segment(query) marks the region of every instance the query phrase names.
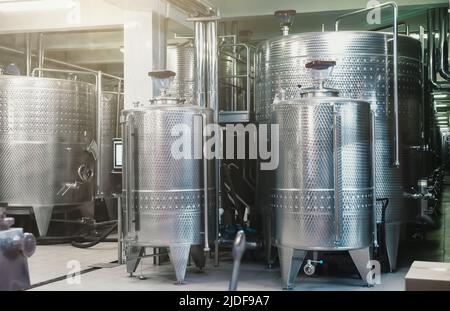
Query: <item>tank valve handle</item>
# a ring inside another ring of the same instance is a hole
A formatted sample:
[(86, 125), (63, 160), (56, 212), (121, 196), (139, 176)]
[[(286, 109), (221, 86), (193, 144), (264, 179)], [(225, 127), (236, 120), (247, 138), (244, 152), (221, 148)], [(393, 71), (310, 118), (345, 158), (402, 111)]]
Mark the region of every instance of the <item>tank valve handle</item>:
[(245, 234), (243, 230), (240, 230), (237, 234), (233, 244), (232, 256), (234, 261), (233, 266), (232, 277), (229, 286), (229, 291), (235, 291), (237, 290), (239, 270), (240, 268), (240, 264), (241, 260), (246, 248), (246, 238)]
[(281, 31), (282, 35), (285, 36), (289, 35), (289, 31), (293, 24), (293, 20), (295, 15), (297, 14), (296, 10), (279, 10), (274, 13), (274, 16), (278, 17), (280, 19), (280, 23)]

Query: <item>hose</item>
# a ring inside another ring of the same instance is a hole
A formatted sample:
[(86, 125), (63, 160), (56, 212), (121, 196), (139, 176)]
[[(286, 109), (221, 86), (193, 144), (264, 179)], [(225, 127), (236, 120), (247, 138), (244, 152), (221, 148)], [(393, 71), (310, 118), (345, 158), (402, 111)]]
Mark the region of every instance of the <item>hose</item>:
[(93, 240), (94, 241), (82, 242), (78, 242), (75, 240), (72, 241), (71, 244), (74, 247), (84, 249), (92, 247), (104, 241), (113, 231), (117, 229), (118, 226), (117, 223), (116, 224), (106, 231), (99, 237), (98, 238)]

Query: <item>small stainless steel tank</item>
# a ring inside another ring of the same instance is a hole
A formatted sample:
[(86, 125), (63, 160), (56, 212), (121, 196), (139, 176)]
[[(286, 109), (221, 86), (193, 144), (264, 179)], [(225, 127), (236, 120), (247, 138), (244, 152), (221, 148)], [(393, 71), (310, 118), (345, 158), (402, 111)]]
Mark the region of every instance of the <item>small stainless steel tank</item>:
[(374, 224), (374, 196), (372, 164), (372, 126), (370, 105), (368, 102), (338, 97), (338, 91), (334, 89), (324, 88), (323, 83), (335, 62), (325, 61), (315, 61), (305, 65), (313, 71), (313, 79), (318, 86), (313, 88), (301, 90), (301, 99), (282, 100), (274, 104), (271, 123), (279, 125), (280, 164), (274, 175), (274, 188), (272, 194), (272, 206), (275, 216), (275, 242), (278, 246), (283, 280), (287, 288), (292, 287), (307, 251), (349, 251), (362, 277), (368, 273), (366, 266), (370, 258), (369, 247), (371, 243)]
[(46, 235), (52, 212), (54, 207), (72, 207), (92, 202), (94, 187), (92, 180), (95, 163), (94, 155), (90, 151), (95, 138), (96, 94), (94, 85), (81, 82), (56, 79), (13, 76), (0, 76), (0, 202), (5, 203), (9, 214), (29, 213), (32, 209), (36, 219), (40, 235)]
[[(124, 241), (128, 272), (133, 274), (146, 247), (169, 247), (171, 260), (175, 269), (177, 281), (183, 283), (190, 251), (197, 266), (201, 268), (205, 265), (204, 248), (208, 249), (208, 242), (213, 239), (215, 222), (214, 167), (212, 161), (203, 159), (200, 147), (200, 155), (179, 158), (173, 154), (172, 149), (180, 139), (178, 129), (183, 129), (187, 141), (192, 143), (192, 147), (202, 145), (202, 128), (213, 121), (212, 110), (186, 104), (179, 100), (170, 96), (163, 89), (162, 96), (153, 100), (151, 105), (127, 109), (122, 112), (121, 120), (123, 128), (124, 152), (123, 182), (124, 188), (123, 199), (124, 213)], [(159, 72), (154, 75), (169, 79), (174, 72)], [(174, 128), (176, 137), (172, 135)], [(191, 147), (183, 146), (191, 151)]]
[(181, 45), (172, 46), (168, 46), (167, 51), (167, 62), (169, 70), (174, 71), (176, 75), (169, 91), (177, 97), (184, 99), (187, 104), (194, 104), (195, 72), (195, 49), (192, 42), (188, 42)]

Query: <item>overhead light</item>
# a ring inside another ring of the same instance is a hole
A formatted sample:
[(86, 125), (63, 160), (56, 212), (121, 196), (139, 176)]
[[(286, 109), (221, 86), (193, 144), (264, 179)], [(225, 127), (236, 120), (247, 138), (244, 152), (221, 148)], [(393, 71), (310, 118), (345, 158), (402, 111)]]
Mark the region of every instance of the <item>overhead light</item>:
[(67, 9), (71, 9), (75, 7), (78, 0), (19, 0), (15, 1), (7, 0), (0, 0), (0, 12), (13, 12), (34, 11), (57, 10)]

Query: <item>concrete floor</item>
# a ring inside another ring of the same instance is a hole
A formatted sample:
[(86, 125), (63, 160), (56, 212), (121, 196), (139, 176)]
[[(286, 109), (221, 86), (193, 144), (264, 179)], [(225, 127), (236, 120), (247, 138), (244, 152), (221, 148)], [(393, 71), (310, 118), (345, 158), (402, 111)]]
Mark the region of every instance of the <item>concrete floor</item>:
[[(145, 277), (143, 281), (136, 277), (129, 277), (124, 266), (96, 269), (90, 269), (91, 266), (101, 263), (110, 263), (117, 260), (117, 251), (115, 243), (103, 243), (93, 248), (85, 250), (77, 249), (68, 245), (48, 246), (39, 246), (36, 253), (29, 261), (31, 277), (34, 291), (47, 291), (51, 290), (74, 291), (84, 290), (91, 291), (101, 290), (114, 291), (122, 290), (137, 291), (159, 290), (178, 291), (227, 290), (232, 268), (231, 258), (223, 258), (220, 266), (215, 268), (210, 260), (205, 272), (199, 272), (193, 267), (188, 267), (185, 285), (179, 286), (174, 285), (174, 275), (171, 265), (154, 266), (151, 259), (145, 259), (136, 272), (137, 277), (141, 275)], [(425, 240), (411, 240), (406, 243), (401, 243), (398, 268), (395, 273), (382, 273), (381, 284), (371, 288), (365, 287), (357, 275), (349, 273), (339, 276), (333, 276), (307, 277), (301, 274), (298, 278), (295, 290), (304, 291), (324, 290), (329, 291), (341, 290), (370, 291), (404, 291), (404, 278), (410, 266), (414, 260), (446, 262), (450, 262), (450, 177), (447, 177), (448, 183), (447, 188), (443, 195), (441, 209), (442, 215), (439, 227), (426, 233)], [(279, 269), (268, 270), (261, 264), (243, 262), (240, 275), (239, 290), (270, 291), (276, 291), (281, 290), (281, 282)], [(67, 267), (68, 261), (78, 260), (82, 271), (80, 284), (70, 285), (65, 276), (71, 270)]]

